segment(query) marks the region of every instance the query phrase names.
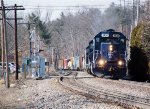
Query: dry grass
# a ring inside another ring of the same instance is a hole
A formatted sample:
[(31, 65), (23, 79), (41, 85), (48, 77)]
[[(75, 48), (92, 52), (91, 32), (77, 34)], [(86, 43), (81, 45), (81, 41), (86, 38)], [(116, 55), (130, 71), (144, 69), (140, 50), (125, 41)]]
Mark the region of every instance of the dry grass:
[(1, 77), (0, 82), (0, 86), (5, 83), (3, 79)]
[[(16, 82), (15, 77), (15, 73), (9, 75), (9, 80), (10, 84), (15, 84)], [(0, 78), (0, 86), (3, 84), (5, 84), (5, 82), (3, 78)], [(22, 77), (20, 73), (19, 75), (19, 79), (23, 78)]]

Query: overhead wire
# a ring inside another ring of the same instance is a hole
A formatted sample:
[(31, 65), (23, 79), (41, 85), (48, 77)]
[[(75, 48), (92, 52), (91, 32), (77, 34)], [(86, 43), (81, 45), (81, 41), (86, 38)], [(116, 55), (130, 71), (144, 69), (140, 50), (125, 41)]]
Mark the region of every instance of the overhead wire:
[[(78, 10), (82, 9), (82, 8), (78, 9), (56, 9), (44, 8), (25, 8), (26, 10), (35, 9), (44, 9), (57, 10)], [(92, 8), (95, 9), (108, 9), (106, 8)], [(84, 8), (85, 9), (91, 9), (89, 8)]]
[(61, 8), (64, 7), (64, 8), (71, 7), (78, 7), (76, 8), (81, 7), (88, 7), (97, 6), (95, 7), (102, 6), (106, 6), (104, 5), (72, 5), (68, 6), (70, 5), (66, 6), (68, 5), (64, 6), (54, 6), (50, 5), (44, 6), (37, 6), (29, 5), (25, 5), (23, 6), (34, 7), (54, 7), (52, 8), (58, 7), (56, 8), (61, 7)]
[(91, 8), (102, 9), (106, 9), (104, 6), (106, 5), (76, 5), (72, 6), (74, 5), (70, 6), (69, 5), (67, 6), (47, 6), (49, 5), (45, 6), (37, 6), (29, 5), (25, 5), (23, 6), (27, 9), (45, 9), (58, 10), (75, 10), (84, 9), (82, 8), (87, 9)]

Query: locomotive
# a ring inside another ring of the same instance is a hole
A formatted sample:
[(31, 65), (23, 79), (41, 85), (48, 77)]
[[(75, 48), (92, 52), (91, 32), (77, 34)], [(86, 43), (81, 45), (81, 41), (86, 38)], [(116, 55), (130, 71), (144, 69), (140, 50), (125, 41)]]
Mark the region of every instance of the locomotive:
[(98, 34), (90, 41), (88, 46), (87, 46), (85, 54), (85, 58), (86, 70), (90, 73), (98, 77), (115, 78), (122, 78), (126, 76), (127, 64), (127, 56), (126, 43), (127, 39), (121, 32), (117, 32), (112, 29), (108, 29), (110, 30), (103, 31)]

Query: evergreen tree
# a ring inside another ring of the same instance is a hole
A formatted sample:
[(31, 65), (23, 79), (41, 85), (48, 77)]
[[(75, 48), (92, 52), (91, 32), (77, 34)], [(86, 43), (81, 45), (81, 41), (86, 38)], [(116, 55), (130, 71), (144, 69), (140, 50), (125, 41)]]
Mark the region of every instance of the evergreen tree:
[(147, 78), (148, 69), (149, 69), (148, 64), (149, 60), (148, 62), (148, 55), (150, 54), (147, 54), (147, 50), (148, 50), (147, 46), (150, 44), (145, 41), (150, 41), (148, 40), (149, 36), (149, 31), (146, 31), (150, 28), (149, 27), (147, 24), (143, 23), (139, 23), (133, 30), (132, 32), (131, 39), (131, 61), (129, 61), (129, 69), (130, 73), (134, 80), (141, 81), (145, 81), (149, 78)]
[(46, 44), (50, 43), (51, 35), (52, 35), (48, 30), (46, 26), (46, 23), (41, 21), (40, 18), (40, 17), (33, 13), (32, 12), (29, 16), (29, 21), (35, 23), (36, 30), (41, 38), (45, 40)]

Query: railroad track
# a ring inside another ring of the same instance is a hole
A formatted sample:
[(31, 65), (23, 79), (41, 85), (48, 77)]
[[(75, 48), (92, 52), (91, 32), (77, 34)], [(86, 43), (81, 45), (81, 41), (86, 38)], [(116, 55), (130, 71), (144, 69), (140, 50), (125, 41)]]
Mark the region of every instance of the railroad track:
[(119, 82), (124, 82), (122, 83), (127, 85), (128, 84), (136, 86), (140, 86), (138, 87), (142, 86), (141, 87), (149, 88), (150, 87), (150, 83), (146, 82), (148, 83), (144, 82), (140, 82), (134, 81), (122, 80), (120, 78)]
[(103, 100), (105, 102), (117, 103), (121, 105), (121, 106), (125, 106), (126, 108), (129, 107), (135, 107), (145, 109), (150, 109), (150, 99), (148, 98), (142, 98), (130, 95), (124, 94), (120, 92), (113, 92), (110, 90), (106, 90), (99, 88), (98, 89), (95, 87), (89, 86), (89, 85), (84, 83), (80, 81), (78, 81), (78, 77), (77, 79), (75, 72), (72, 78), (62, 77), (59, 78), (59, 83), (64, 86), (65, 86), (65, 88), (74, 92), (80, 94), (89, 98), (95, 99), (96, 101), (101, 100)]

